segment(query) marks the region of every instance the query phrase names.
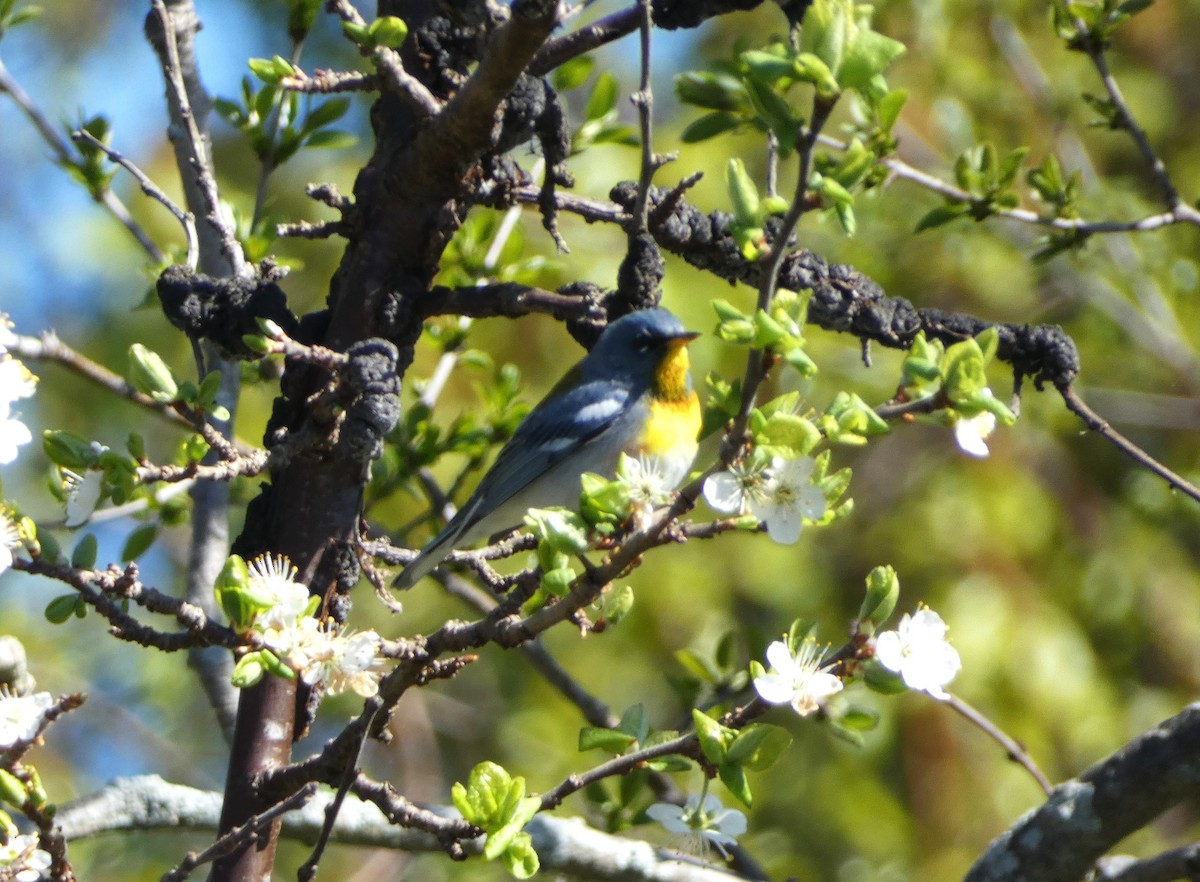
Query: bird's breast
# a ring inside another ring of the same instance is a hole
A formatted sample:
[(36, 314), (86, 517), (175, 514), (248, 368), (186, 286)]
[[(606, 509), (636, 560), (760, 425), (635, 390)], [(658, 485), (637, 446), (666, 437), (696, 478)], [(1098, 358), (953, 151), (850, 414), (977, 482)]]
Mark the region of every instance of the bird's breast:
[(661, 463), (666, 483), (675, 486), (683, 480), (696, 455), (701, 421), (701, 412), (698, 397), (694, 390), (679, 400), (651, 399), (648, 405), (648, 415), (640, 433), (631, 448), (624, 451), (631, 456), (653, 457)]

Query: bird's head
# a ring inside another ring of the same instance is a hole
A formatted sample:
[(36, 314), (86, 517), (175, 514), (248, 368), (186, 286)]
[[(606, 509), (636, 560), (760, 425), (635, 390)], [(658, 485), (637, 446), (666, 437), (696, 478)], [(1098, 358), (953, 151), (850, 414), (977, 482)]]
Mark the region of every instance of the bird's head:
[(691, 390), (687, 344), (700, 335), (686, 329), (675, 315), (664, 309), (654, 308), (633, 312), (609, 324), (587, 358), (610, 376), (628, 377), (633, 384), (651, 386), (659, 397), (667, 399), (681, 399), (689, 395)]

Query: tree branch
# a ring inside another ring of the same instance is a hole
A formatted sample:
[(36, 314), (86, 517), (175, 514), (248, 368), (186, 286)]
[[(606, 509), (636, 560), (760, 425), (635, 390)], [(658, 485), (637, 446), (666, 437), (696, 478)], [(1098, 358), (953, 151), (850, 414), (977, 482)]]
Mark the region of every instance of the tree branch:
[[(715, 868), (689, 863), (655, 849), (650, 844), (595, 831), (581, 820), (538, 816), (527, 826), (544, 871), (602, 882), (730, 882), (731, 875)], [(68, 840), (73, 841), (114, 832), (141, 833), (152, 830), (216, 830), (222, 795), (170, 783), (157, 776), (116, 779), (93, 794), (60, 807), (55, 819)], [(432, 834), (391, 824), (375, 805), (356, 799), (347, 799), (333, 831), (332, 840), (344, 844), (420, 852), (444, 852), (444, 845)], [(330, 796), (321, 792), (300, 810), (290, 812), (283, 818), (282, 835), (311, 845), (321, 830)], [(482, 840), (465, 843), (469, 853), (477, 854), (482, 848)], [(447, 818), (454, 817), (448, 809), (436, 810)]]
[(1012, 882), (1027, 879), (1043, 882), (1076, 882), (1085, 877), (1097, 859), (1124, 837), (1146, 825), (1165, 810), (1200, 793), (1200, 702), (1141, 735), (1076, 778), (1055, 787), (1046, 803), (1023, 817), (994, 841), (966, 875), (966, 882)]

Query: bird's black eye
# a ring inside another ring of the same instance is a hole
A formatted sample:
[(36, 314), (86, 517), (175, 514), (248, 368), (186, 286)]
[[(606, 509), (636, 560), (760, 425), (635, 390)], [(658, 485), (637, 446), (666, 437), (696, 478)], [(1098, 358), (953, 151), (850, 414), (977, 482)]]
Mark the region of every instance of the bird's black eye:
[(635, 338), (634, 345), (637, 351), (642, 353), (650, 351), (655, 346), (655, 338), (648, 334), (643, 334)]

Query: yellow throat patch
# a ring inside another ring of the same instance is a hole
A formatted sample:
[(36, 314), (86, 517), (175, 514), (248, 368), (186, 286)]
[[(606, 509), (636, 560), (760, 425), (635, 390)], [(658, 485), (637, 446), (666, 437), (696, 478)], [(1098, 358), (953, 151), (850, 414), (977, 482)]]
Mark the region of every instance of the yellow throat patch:
[(657, 368), (652, 384), (649, 402), (650, 413), (638, 443), (641, 452), (653, 455), (679, 455), (691, 458), (694, 454), (701, 423), (701, 412), (697, 393), (688, 386), (689, 359), (686, 340), (680, 339), (669, 344), (669, 349)]

